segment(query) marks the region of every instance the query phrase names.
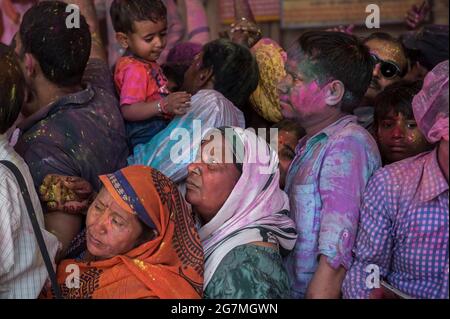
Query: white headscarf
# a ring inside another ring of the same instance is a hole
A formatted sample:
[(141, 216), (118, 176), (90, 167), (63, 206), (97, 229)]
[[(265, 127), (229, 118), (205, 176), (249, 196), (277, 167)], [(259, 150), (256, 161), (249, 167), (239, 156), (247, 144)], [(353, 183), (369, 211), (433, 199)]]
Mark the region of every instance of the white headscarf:
[(206, 288), (215, 271), (225, 256), (235, 247), (255, 242), (270, 242), (278, 244), (282, 253), (287, 253), (294, 248), (297, 236), (294, 222), (288, 217), (289, 203), (288, 196), (279, 188), (279, 181), (278, 156), (274, 150), (270, 148), (266, 141), (259, 137), (252, 131), (239, 128), (232, 128), (235, 134), (242, 144), (244, 151), (243, 158), (242, 175), (229, 197), (217, 214), (209, 223), (200, 228), (199, 233), (205, 252), (205, 261), (204, 288)]

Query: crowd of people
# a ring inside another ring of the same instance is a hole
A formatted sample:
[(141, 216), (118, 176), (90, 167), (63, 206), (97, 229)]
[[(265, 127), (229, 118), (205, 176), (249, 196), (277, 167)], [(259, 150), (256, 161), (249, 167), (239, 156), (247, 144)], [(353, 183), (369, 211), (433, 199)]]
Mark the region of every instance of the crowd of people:
[[(206, 13), (201, 0), (184, 0), (187, 20), (183, 23), (174, 0), (123, 0), (17, 1), (4, 0), (0, 9), (0, 36), (5, 45), (0, 43), (0, 295), (0, 299), (28, 298), (171, 299), (318, 299), (449, 298), (449, 88), (448, 25), (420, 25), (429, 6), (414, 7), (406, 18), (411, 31), (398, 37), (377, 31), (364, 39), (352, 34), (351, 28), (305, 31), (288, 49), (262, 35), (248, 1), (234, 1), (235, 21), (220, 39), (211, 39)], [(79, 27), (68, 28), (69, 4), (77, 4), (81, 13)], [(41, 235), (56, 272), (46, 266), (37, 232)], [(100, 1), (105, 9), (106, 33), (100, 26)], [(13, 163), (24, 177), (24, 185), (5, 162)], [(41, 232), (32, 228), (34, 214)]]

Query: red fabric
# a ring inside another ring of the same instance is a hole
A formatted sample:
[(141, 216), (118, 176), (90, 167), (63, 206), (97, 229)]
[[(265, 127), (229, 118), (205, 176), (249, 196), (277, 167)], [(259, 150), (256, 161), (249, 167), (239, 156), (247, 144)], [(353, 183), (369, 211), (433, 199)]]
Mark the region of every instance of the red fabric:
[(143, 62), (133, 57), (126, 56), (128, 57), (123, 57), (118, 60), (115, 71), (115, 83), (120, 95), (120, 105), (130, 105), (143, 102), (150, 102), (157, 101), (169, 94), (167, 87), (167, 80), (163, 74), (161, 67), (156, 62)]

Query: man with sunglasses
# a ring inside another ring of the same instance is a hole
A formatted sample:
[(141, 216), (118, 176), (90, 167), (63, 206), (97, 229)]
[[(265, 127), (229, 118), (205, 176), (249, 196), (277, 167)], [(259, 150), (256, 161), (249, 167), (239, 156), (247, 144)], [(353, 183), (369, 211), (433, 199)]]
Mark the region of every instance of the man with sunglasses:
[(405, 50), (401, 42), (387, 33), (378, 32), (374, 33), (364, 40), (364, 44), (368, 47), (375, 66), (373, 71), (372, 80), (364, 98), (361, 104), (353, 113), (357, 116), (360, 124), (367, 129), (371, 130), (373, 122), (374, 107), (373, 107), (375, 98), (388, 86), (401, 80), (407, 74), (408, 68), (408, 62)]

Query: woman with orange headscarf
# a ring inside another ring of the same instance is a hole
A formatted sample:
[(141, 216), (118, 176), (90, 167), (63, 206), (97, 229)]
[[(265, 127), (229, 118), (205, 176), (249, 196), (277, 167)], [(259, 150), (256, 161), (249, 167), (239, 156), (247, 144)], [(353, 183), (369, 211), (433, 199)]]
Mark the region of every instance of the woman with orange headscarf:
[[(176, 187), (168, 178), (152, 168), (141, 166), (131, 166), (113, 174), (100, 177), (104, 187), (90, 207), (86, 219), (86, 251), (77, 259), (64, 260), (57, 268), (57, 278), (64, 298), (84, 299), (88, 298), (101, 299), (133, 299), (150, 298), (173, 299), (194, 299), (202, 297), (203, 275), (203, 250), (194, 223), (193, 218)], [(73, 273), (66, 269), (77, 269), (71, 265), (77, 266), (80, 270), (79, 280), (69, 280)], [(51, 297), (50, 293), (44, 293), (47, 297)]]

